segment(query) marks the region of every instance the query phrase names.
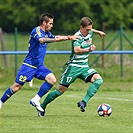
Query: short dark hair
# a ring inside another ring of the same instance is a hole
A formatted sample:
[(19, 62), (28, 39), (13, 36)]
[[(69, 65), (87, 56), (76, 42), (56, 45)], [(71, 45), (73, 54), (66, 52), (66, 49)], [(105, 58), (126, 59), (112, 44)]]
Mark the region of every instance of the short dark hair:
[(54, 19), (54, 16), (52, 14), (48, 13), (43, 13), (40, 17), (40, 24), (42, 24), (44, 20), (47, 24), (49, 21), (49, 19)]
[(86, 27), (86, 26), (94, 24), (93, 23), (93, 21), (88, 17), (83, 17), (80, 22), (80, 24), (82, 27)]

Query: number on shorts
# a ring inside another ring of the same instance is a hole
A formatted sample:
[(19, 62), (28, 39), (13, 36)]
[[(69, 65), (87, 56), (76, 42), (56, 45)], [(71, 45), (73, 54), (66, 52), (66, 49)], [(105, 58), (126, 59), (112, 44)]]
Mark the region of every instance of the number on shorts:
[(72, 77), (67, 77), (67, 82), (69, 83), (72, 79)]
[(26, 82), (27, 77), (22, 75), (20, 75), (19, 81), (24, 82)]

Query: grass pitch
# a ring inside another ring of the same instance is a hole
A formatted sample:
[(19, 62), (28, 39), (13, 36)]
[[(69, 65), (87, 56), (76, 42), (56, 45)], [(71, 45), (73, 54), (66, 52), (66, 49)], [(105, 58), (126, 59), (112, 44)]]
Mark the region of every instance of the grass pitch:
[[(93, 66), (100, 74), (103, 78), (104, 82), (97, 93), (88, 103), (85, 112), (80, 112), (77, 106), (77, 102), (81, 100), (84, 96), (89, 85), (79, 81), (70, 86), (67, 92), (65, 92), (62, 96), (58, 98), (52, 103), (48, 107), (46, 111), (46, 115), (42, 118), (38, 117), (35, 108), (29, 104), (30, 99), (35, 95), (39, 88), (42, 83), (34, 81), (34, 85), (32, 89), (27, 84), (16, 94), (8, 101), (4, 105), (0, 112), (0, 133), (133, 133), (133, 108), (132, 104), (133, 100), (133, 87), (132, 82), (133, 68), (131, 71), (133, 56), (131, 55), (123, 55), (124, 61), (123, 60), (124, 67), (123, 78), (120, 77), (120, 68), (119, 55), (105, 55), (105, 68), (101, 68), (101, 59)], [(8, 70), (4, 64), (3, 56), (0, 56), (0, 96), (13, 83), (15, 78), (14, 75), (15, 66), (14, 65), (14, 55), (8, 55), (9, 64), (10, 68)], [(62, 73), (63, 66), (69, 58), (69, 55), (47, 55), (45, 60), (45, 64), (56, 76), (58, 80), (56, 86), (59, 82), (60, 76)], [(113, 111), (110, 117), (102, 117), (98, 116), (97, 111), (98, 106), (102, 103), (107, 103), (111, 105)], [(69, 41), (58, 43), (48, 46), (48, 50), (71, 50), (71, 45)], [(28, 35), (18, 35), (18, 50), (27, 50), (27, 41), (29, 37), (29, 33)], [(7, 44), (6, 50), (14, 50), (14, 34), (8, 35), (10, 36), (5, 35), (5, 44)], [(114, 37), (116, 33), (112, 32), (113, 33), (106, 33), (105, 42), (105, 48)], [(97, 50), (101, 50), (102, 45), (101, 40), (99, 36), (94, 36), (93, 43), (97, 45)], [(119, 37), (107, 50), (115, 50), (119, 49), (120, 45)], [(127, 41), (123, 38), (123, 50), (131, 50), (132, 48)], [(18, 67), (20, 66), (25, 56), (26, 55), (18, 55)], [(89, 64), (90, 64), (96, 59), (97, 55), (90, 55)], [(132, 30), (128, 34), (129, 38), (133, 39), (132, 38)], [(44, 98), (40, 100), (42, 102)]]
[[(77, 106), (77, 102), (81, 100), (84, 96), (86, 92), (86, 85), (84, 89), (80, 89), (75, 88), (75, 85), (81, 84), (83, 87), (82, 83), (77, 82), (77, 84), (73, 84), (68, 91), (63, 94), (63, 95), (47, 106), (46, 113), (44, 117), (38, 117), (37, 112), (34, 107), (29, 104), (30, 99), (34, 96), (38, 89), (30, 88), (30, 89), (26, 86), (16, 94), (7, 102), (5, 103), (3, 107), (0, 111), (0, 133), (64, 133), (102, 133), (130, 133), (133, 131), (132, 102), (132, 96), (131, 83), (104, 83), (103, 85), (97, 93), (88, 103), (85, 112), (80, 112)], [(107, 103), (111, 105), (113, 111), (110, 117), (102, 117), (98, 116), (97, 111), (98, 106), (102, 103)], [(1, 93), (5, 90), (1, 89)], [(42, 102), (44, 98), (40, 100)]]

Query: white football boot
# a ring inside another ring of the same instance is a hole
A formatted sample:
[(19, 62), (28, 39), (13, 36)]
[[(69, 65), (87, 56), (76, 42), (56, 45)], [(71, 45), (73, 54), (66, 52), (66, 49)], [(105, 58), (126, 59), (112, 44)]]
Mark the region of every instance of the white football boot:
[(3, 103), (0, 99), (0, 110), (2, 107)]
[(37, 111), (39, 111), (44, 112), (43, 108), (41, 106), (39, 101), (33, 98), (30, 100), (30, 104), (35, 107)]

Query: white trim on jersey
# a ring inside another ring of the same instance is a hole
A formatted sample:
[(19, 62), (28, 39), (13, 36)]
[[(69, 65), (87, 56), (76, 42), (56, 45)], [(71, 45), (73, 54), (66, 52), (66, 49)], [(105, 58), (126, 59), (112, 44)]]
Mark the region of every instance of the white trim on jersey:
[(86, 54), (88, 55), (76, 55), (75, 53), (75, 58), (86, 58), (90, 55)]
[(88, 62), (88, 58), (84, 60), (74, 60), (71, 62)]
[(71, 66), (80, 67), (81, 68), (85, 68), (89, 66), (87, 65), (83, 65), (73, 64), (68, 64)]

